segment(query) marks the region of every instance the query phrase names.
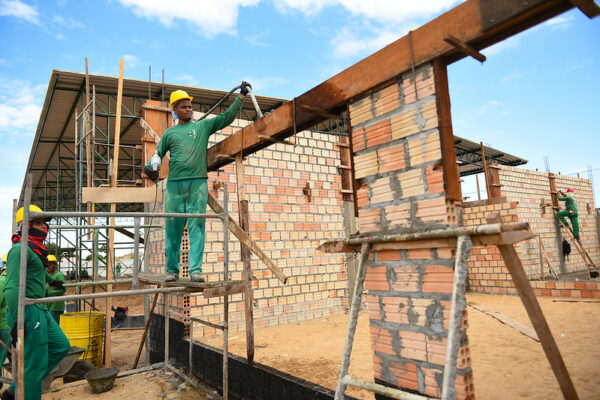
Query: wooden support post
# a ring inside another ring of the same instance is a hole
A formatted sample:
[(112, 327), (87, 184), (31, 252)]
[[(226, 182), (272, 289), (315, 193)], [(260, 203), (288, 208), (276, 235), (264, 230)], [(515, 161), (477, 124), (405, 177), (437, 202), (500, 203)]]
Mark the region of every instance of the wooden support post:
[(475, 175), (476, 180), (477, 194), (478, 201), (480, 201), (481, 200), (480, 187), (479, 183), (478, 174)]
[[(542, 345), (544, 351), (557, 380), (565, 399), (572, 400), (578, 399), (577, 394), (559, 350), (539, 304), (516, 251), (513, 244), (498, 244), (497, 246), (501, 253), (505, 264), (511, 275), (513, 282), (529, 316), (532, 324)], [(492, 214), (487, 219), (487, 223), (499, 223), (501, 219), (499, 214)]]
[[(243, 263), (243, 278), (245, 285), (244, 293), (246, 332), (247, 352), (247, 359), (253, 362), (255, 349), (254, 342), (253, 305), (252, 271), (251, 268), (251, 256), (250, 249), (244, 243), (240, 242), (241, 246), (241, 259)], [(242, 156), (239, 152), (236, 156), (236, 172), (239, 214), (239, 221), (241, 229), (249, 235), (249, 218), (248, 201), (246, 198), (244, 180), (244, 169)]]
[(436, 105), (442, 155), (444, 186), (447, 200), (462, 201), (462, 197), (459, 172), (458, 167), (453, 132), (451, 116), (449, 87), (448, 85), (447, 64), (439, 58), (434, 60), (433, 65), (434, 81), (436, 96)]
[(17, 230), (16, 217), (16, 213), (18, 209), (18, 199), (13, 199), (13, 203), (12, 222), (12, 229), (11, 234), (15, 233)]
[(578, 399), (578, 396), (558, 348), (543, 313), (527, 277), (517, 253), (513, 245), (498, 245), (506, 266), (510, 273), (518, 293), (524, 305), (550, 364), (559, 384), (563, 395), (565, 399), (572, 400)]
[(542, 244), (542, 240), (541, 236), (538, 236), (539, 252), (540, 272), (540, 280), (543, 280), (544, 276), (544, 268), (543, 259)]
[[(553, 213), (554, 217), (555, 235), (557, 250), (560, 262), (559, 266), (561, 275), (566, 273), (566, 267), (564, 254), (562, 252), (562, 245), (563, 237), (561, 233), (560, 226), (560, 222), (555, 212)], [(554, 173), (548, 173), (548, 177), (549, 181), (551, 198), (552, 200), (552, 207), (555, 211), (559, 209), (558, 196), (556, 185), (556, 179)]]
[(145, 325), (144, 330), (138, 349), (132, 368), (132, 369), (136, 369), (141, 355), (142, 350), (144, 346), (149, 328), (153, 315), (155, 307), (156, 306), (159, 293), (155, 293), (153, 299), (147, 319)]
[[(115, 123), (114, 138), (115, 136), (114, 145), (112, 171), (110, 178), (110, 184), (113, 188), (117, 186), (119, 150), (120, 142), (121, 117), (123, 82), (124, 58), (120, 61)], [(111, 319), (110, 315), (112, 304), (112, 298), (107, 296), (106, 304), (105, 327), (105, 367), (111, 367)], [(110, 228), (107, 252), (107, 280), (113, 280), (113, 273), (112, 269), (115, 262), (114, 257), (114, 229)], [(110, 212), (116, 212), (116, 203), (110, 203)], [(115, 217), (110, 217), (110, 225), (115, 225)], [(113, 288), (111, 284), (107, 284), (107, 292), (111, 292)]]
[(487, 163), (485, 155), (485, 148), (483, 144), (483, 142), (480, 142), (481, 153), (485, 179), (486, 189), (488, 202), (488, 204), (491, 198), (491, 192), (489, 180)]

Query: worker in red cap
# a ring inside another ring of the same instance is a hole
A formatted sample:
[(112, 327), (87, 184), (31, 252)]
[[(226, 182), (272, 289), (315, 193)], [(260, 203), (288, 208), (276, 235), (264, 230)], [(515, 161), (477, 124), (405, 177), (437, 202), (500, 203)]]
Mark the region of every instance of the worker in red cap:
[(579, 234), (578, 211), (577, 201), (574, 195), (574, 191), (572, 188), (568, 188), (565, 195), (565, 192), (559, 191), (558, 201), (565, 201), (565, 205), (566, 209), (558, 212), (557, 214), (561, 221), (564, 225), (568, 226), (567, 222), (565, 217), (568, 217), (571, 222), (572, 227), (573, 235), (575, 239), (579, 240)]

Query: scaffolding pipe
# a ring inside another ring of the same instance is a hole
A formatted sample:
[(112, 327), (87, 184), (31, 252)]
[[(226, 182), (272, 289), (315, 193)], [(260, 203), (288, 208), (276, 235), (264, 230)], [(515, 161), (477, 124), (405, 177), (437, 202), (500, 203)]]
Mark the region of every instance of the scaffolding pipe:
[(72, 212), (54, 211), (52, 212), (31, 212), (30, 218), (46, 217), (59, 218), (91, 217), (106, 218), (110, 217), (149, 218), (210, 218), (223, 219), (224, 214), (189, 213), (191, 214), (182, 213), (136, 212)]
[[(98, 293), (75, 295), (61, 296), (60, 301), (72, 301), (84, 299), (107, 298), (111, 297), (135, 295), (140, 295), (158, 293), (168, 293), (188, 290), (188, 288), (184, 286), (179, 286), (175, 287), (157, 288), (147, 289), (143, 289)], [(25, 305), (48, 303), (56, 302), (57, 298), (55, 297), (46, 297), (42, 298), (25, 298)]]
[[(98, 229), (117, 228), (126, 228), (130, 229), (135, 228), (135, 225), (120, 225), (117, 224), (113, 225), (50, 225), (48, 229), (58, 230), (81, 229), (87, 229), (94, 230)], [(162, 228), (162, 225), (140, 225), (141, 228)]]
[(133, 280), (130, 278), (127, 278), (123, 279), (119, 279), (96, 281), (89, 281), (73, 283), (68, 283), (62, 285), (66, 288), (71, 287), (97, 286), (96, 285), (118, 284), (123, 283), (132, 283)]
[[(226, 293), (224, 296), (224, 312), (223, 345), (223, 400), (228, 400), (228, 331), (229, 297)], [(228, 224), (229, 220), (228, 207), (228, 203), (229, 197), (227, 187), (227, 183), (223, 184), (224, 198), (224, 214), (223, 223), (224, 239), (223, 243), (224, 261), (224, 279), (225, 281), (229, 280), (229, 273), (228, 269), (229, 257), (229, 229)]]
[(139, 287), (138, 275), (139, 271), (139, 249), (140, 227), (140, 218), (136, 217), (134, 220), (135, 229), (134, 227), (134, 243), (133, 266), (133, 276), (132, 289), (138, 289)]

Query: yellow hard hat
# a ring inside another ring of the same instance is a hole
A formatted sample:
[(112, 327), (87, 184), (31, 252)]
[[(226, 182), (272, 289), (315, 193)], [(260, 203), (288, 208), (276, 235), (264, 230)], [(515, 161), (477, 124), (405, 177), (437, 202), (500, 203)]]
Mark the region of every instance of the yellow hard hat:
[[(15, 221), (17, 224), (22, 222), (23, 220), (24, 207), (21, 207), (17, 212)], [(31, 212), (43, 212), (43, 210), (39, 207), (35, 205), (31, 204), (29, 208), (30, 213)], [(53, 218), (47, 217), (38, 217), (33, 219), (38, 219), (42, 218), (46, 220), (47, 221), (49, 221)]]
[(183, 99), (187, 99), (191, 101), (193, 100), (193, 97), (189, 96), (188, 93), (182, 90), (175, 90), (177, 91), (172, 92), (170, 96), (170, 107), (174, 107), (172, 106), (178, 101)]
[(47, 260), (50, 262), (58, 262), (57, 257), (56, 259), (55, 255), (51, 254), (47, 256)]
[(7, 259), (8, 253), (5, 253), (2, 257), (2, 262), (5, 263), (7, 262)]

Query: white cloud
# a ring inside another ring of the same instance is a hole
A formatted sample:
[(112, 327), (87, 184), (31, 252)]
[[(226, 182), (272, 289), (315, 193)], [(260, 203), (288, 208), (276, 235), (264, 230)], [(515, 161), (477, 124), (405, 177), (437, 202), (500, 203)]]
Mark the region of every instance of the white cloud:
[(118, 0), (125, 6), (132, 9), (136, 15), (150, 19), (156, 19), (162, 24), (170, 28), (181, 29), (183, 24), (189, 24), (197, 29), (200, 34), (211, 37), (221, 33), (235, 33), (239, 7), (247, 7), (256, 5), (261, 0), (207, 0), (203, 1), (173, 0), (169, 1), (159, 0)]
[(123, 57), (125, 61), (125, 67), (132, 68), (134, 68), (140, 65), (140, 58), (134, 55), (126, 54)]
[(55, 15), (52, 20), (62, 28), (72, 29), (79, 28), (83, 28), (84, 26), (82, 23), (70, 17), (65, 18), (65, 17), (59, 15)]
[(286, 11), (296, 10), (308, 15), (312, 15), (321, 12), (324, 7), (341, 6), (354, 15), (363, 17), (379, 21), (392, 22), (404, 22), (408, 19), (426, 17), (441, 13), (443, 11), (448, 9), (453, 5), (460, 2), (459, 0), (438, 0), (416, 1), (382, 0), (375, 1), (353, 0), (274, 0), (276, 6), (279, 10)]
[(26, 4), (18, 0), (0, 0), (0, 16), (12, 16), (17, 18), (22, 19), (35, 24), (39, 24), (39, 14), (37, 10), (33, 7)]
[(32, 86), (31, 82), (20, 80), (10, 80), (5, 78), (0, 80), (0, 133), (4, 134), (24, 136), (33, 136), (39, 119), (45, 89), (45, 85)]
[(192, 86), (198, 86), (200, 82), (196, 77), (189, 74), (184, 74), (177, 77), (176, 76), (177, 81), (182, 83), (183, 85)]
[(574, 16), (570, 15), (572, 16), (558, 16), (551, 19), (547, 21), (542, 25), (547, 26), (554, 30), (565, 30), (569, 28), (572, 24), (573, 19), (574, 21)]
[(393, 30), (381, 29), (374, 29), (373, 32), (365, 32), (365, 29), (353, 29), (349, 27), (345, 27), (337, 33), (335, 38), (331, 41), (334, 56), (341, 58), (349, 57), (361, 54), (368, 54), (380, 49), (404, 36), (409, 30), (409, 28)]
[(266, 77), (258, 78), (246, 77), (242, 80), (249, 82), (252, 86), (252, 89), (254, 93), (258, 95), (261, 94), (265, 94), (266, 89), (274, 88), (290, 82), (290, 80), (285, 78), (279, 77)]
[(244, 35), (244, 39), (249, 43), (254, 46), (261, 47), (267, 47), (269, 43), (265, 40), (269, 35), (270, 30), (267, 28), (266, 30), (247, 35)]
[(516, 48), (520, 45), (520, 41), (522, 36), (513, 36), (492, 46), (483, 50), (482, 49), (482, 53), (489, 57), (490, 56), (496, 55), (508, 49)]

